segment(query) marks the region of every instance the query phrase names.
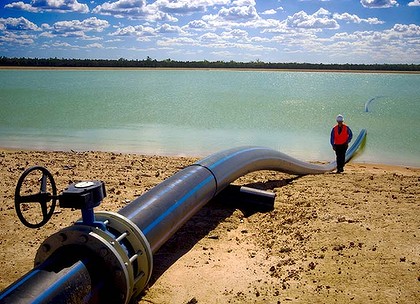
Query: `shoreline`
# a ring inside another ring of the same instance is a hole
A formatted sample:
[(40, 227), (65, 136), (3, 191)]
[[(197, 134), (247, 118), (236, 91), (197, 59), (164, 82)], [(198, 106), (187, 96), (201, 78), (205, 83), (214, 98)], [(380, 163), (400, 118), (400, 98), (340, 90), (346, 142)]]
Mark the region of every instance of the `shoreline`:
[(111, 70), (162, 70), (166, 71), (171, 70), (201, 71), (199, 70), (208, 71), (250, 71), (267, 72), (271, 71), (276, 72), (307, 72), (311, 73), (316, 72), (347, 73), (366, 73), (381, 74), (379, 73), (388, 74), (420, 74), (420, 71), (403, 71), (381, 70), (344, 70), (330, 69), (332, 70), (324, 69), (269, 69), (255, 68), (257, 69), (249, 68), (172, 68), (158, 67), (154, 68), (148, 67), (52, 67), (44, 66), (46, 67), (30, 66), (0, 66), (0, 70), (60, 70), (81, 70), (79, 71), (88, 70), (104, 70), (102, 71)]
[[(185, 158), (194, 159), (198, 160), (206, 157), (212, 154), (212, 153), (200, 156), (201, 155), (177, 154), (161, 154), (135, 153), (116, 151), (89, 150), (54, 150), (42, 149), (40, 150), (28, 148), (12, 148), (0, 146), (0, 152), (16, 152), (39, 153), (67, 153), (71, 154), (96, 153), (113, 154), (126, 155), (130, 155), (139, 157), (143, 156), (148, 157), (180, 158)], [(405, 169), (420, 170), (420, 166), (398, 164), (389, 162), (391, 163), (361, 161), (357, 161), (357, 155), (355, 160), (348, 162), (355, 165), (374, 167), (380, 167), (388, 170)], [(318, 160), (310, 161), (298, 159), (299, 160), (305, 162), (323, 164), (327, 163), (330, 161), (322, 160)]]

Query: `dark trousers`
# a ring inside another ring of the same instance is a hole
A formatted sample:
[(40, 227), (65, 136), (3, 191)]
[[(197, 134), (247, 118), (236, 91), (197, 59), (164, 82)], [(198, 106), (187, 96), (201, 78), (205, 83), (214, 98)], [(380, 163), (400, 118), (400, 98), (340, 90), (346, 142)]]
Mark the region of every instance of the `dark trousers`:
[(344, 168), (345, 162), (345, 156), (348, 146), (349, 145), (346, 144), (342, 145), (335, 145), (335, 149), (337, 166), (337, 170), (338, 172), (342, 172)]

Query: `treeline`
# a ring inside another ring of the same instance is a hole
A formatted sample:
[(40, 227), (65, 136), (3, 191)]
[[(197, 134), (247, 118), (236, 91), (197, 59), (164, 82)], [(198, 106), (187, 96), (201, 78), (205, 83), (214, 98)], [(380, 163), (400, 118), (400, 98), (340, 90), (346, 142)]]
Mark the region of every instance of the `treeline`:
[(277, 63), (257, 61), (248, 62), (224, 61), (179, 61), (167, 59), (161, 61), (148, 57), (143, 60), (129, 60), (122, 58), (117, 60), (99, 59), (76, 59), (54, 58), (16, 58), (0, 57), (0, 66), (29, 67), (88, 67), (143, 68), (179, 68), (210, 69), (214, 68), (235, 69), (283, 69), (318, 70), (356, 70), (379, 71), (420, 71), (420, 64), (341, 64), (287, 63)]

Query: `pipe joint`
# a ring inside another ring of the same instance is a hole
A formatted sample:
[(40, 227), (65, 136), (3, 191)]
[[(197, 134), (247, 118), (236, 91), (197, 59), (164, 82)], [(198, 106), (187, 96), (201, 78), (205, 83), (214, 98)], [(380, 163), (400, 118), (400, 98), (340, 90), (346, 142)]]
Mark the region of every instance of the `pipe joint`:
[(114, 234), (116, 238), (114, 242), (115, 246), (118, 243), (124, 249), (125, 257), (125, 264), (129, 270), (129, 285), (132, 287), (130, 293), (130, 298), (137, 296), (146, 286), (150, 279), (152, 273), (153, 263), (153, 254), (149, 242), (141, 230), (132, 221), (118, 213), (103, 211), (95, 213), (96, 219), (103, 222), (106, 226), (108, 231)]
[(107, 289), (102, 296), (107, 299), (111, 299), (119, 303), (128, 303), (132, 297), (136, 296), (144, 289), (150, 278), (152, 271), (152, 252), (149, 244), (142, 232), (129, 220), (119, 214), (110, 212), (99, 212), (94, 214), (98, 222), (103, 222), (106, 227), (105, 231), (97, 227), (85, 225), (80, 223), (66, 228), (52, 235), (42, 243), (35, 257), (35, 268), (57, 254), (65, 260), (76, 259), (79, 252), (83, 251), (83, 255), (87, 254), (91, 259), (94, 271), (90, 277), (101, 276), (104, 281), (112, 287)]

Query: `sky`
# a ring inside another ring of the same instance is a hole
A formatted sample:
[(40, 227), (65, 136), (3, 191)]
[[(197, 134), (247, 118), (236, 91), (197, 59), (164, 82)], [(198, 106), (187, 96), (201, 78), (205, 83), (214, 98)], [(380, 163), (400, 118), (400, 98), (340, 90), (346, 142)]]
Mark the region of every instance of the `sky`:
[(420, 64), (420, 0), (213, 0), (89, 0), (0, 0), (0, 56), (40, 58), (117, 59), (142, 60), (148, 57), (159, 60), (202, 61), (231, 61), (250, 62), (254, 61), (273, 62), (340, 63), (368, 64), (397, 63)]

